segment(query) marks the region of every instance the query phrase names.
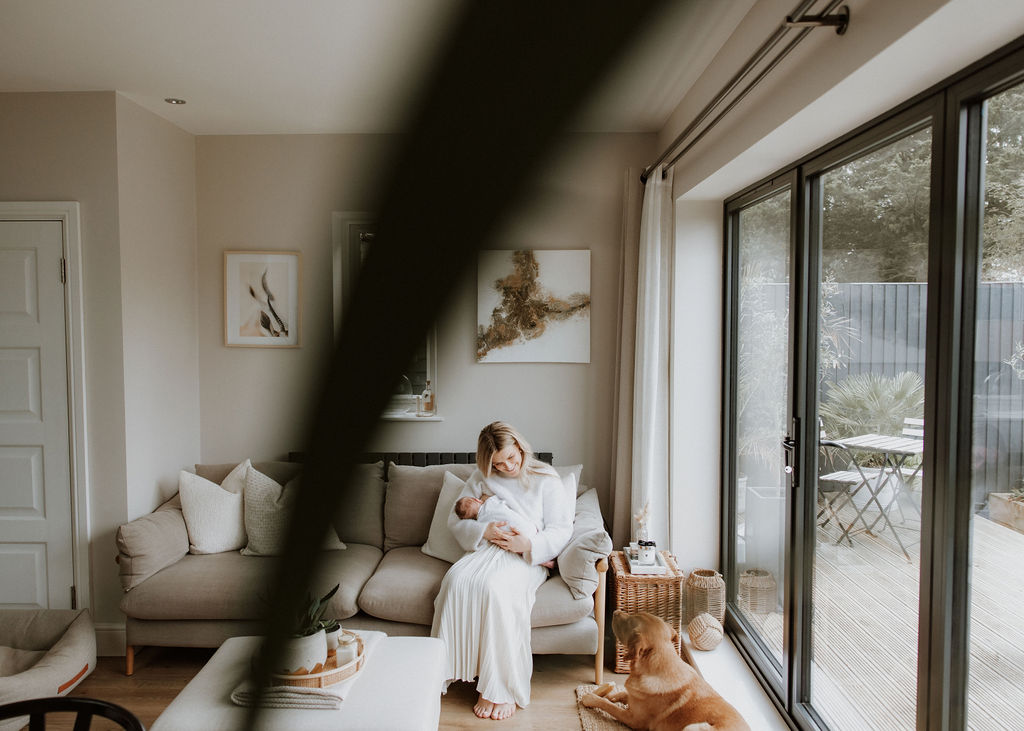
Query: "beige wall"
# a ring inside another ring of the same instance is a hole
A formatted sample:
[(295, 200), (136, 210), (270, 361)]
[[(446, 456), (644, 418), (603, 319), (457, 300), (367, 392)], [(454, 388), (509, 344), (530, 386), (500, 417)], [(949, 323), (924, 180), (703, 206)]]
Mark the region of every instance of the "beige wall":
[[(371, 203), (371, 167), (390, 147), (388, 137), (359, 135), (301, 136), (199, 137), (197, 143), (199, 249), (201, 438), (203, 460), (213, 462), (275, 457), (299, 448), (315, 375), (331, 344), (331, 212), (367, 210)], [(590, 364), (476, 364), (476, 274), (453, 294), (453, 304), (438, 325), (438, 403), (443, 422), (387, 423), (370, 446), (376, 449), (473, 451), (480, 426), (499, 417), (517, 424), (537, 448), (554, 451), (558, 463), (584, 463), (584, 480), (605, 492), (609, 485), (618, 273), (625, 168), (646, 165), (653, 151), (653, 135), (602, 135), (578, 138), (538, 181), (528, 204), (512, 216), (514, 223), (494, 241), (493, 248), (590, 249), (592, 253), (592, 360)], [(288, 350), (228, 348), (223, 345), (223, 251), (227, 249), (299, 250), (302, 255), (302, 348)], [(451, 222), (457, 236), (458, 221)]]
[(199, 375), (198, 370), (195, 181), (195, 137), (120, 95), (116, 96), (122, 319), (123, 324), (125, 397), (125, 441), (128, 518), (144, 515), (176, 492), (179, 470), (199, 460)]
[(121, 592), (113, 559), (115, 528), (127, 518), (124, 387), (115, 102), (113, 92), (73, 94), (0, 94), (0, 199), (11, 201), (80, 201), (84, 302), (86, 399), (87, 403), (89, 510), (93, 609), (98, 624), (124, 622), (116, 606)]

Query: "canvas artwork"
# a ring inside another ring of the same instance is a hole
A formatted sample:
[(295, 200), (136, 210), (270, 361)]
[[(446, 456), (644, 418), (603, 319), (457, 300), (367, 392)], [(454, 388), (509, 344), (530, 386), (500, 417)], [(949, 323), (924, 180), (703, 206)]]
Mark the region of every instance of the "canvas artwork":
[(509, 250), (480, 252), (478, 263), (478, 312), (477, 361), (483, 363), (512, 362), (590, 363), (590, 250)]
[(225, 344), (231, 346), (258, 347), (296, 347), (299, 342), (299, 252), (226, 251), (224, 257), (225, 285)]

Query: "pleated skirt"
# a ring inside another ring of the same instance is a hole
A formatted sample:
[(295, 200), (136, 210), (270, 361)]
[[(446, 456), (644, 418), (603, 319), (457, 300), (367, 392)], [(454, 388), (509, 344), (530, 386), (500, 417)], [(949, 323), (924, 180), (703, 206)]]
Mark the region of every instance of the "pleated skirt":
[(478, 679), (477, 690), (485, 699), (497, 703), (514, 703), (525, 708), (530, 700), (530, 684), (532, 673), (531, 628), (530, 617), (538, 589), (549, 574), (544, 567), (530, 565), (520, 556), (489, 544), (483, 548), (466, 555), (453, 565), (445, 576), (436, 600), (431, 635), (442, 639), (447, 649), (447, 681)]

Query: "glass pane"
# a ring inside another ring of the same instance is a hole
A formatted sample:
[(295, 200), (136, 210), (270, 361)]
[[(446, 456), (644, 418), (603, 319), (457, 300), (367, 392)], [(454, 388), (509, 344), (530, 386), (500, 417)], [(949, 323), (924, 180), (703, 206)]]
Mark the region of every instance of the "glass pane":
[(811, 702), (833, 730), (915, 729), (917, 660), (922, 437), (925, 360), (926, 286), (931, 132), (926, 128), (822, 175), (821, 258), (818, 330), (819, 463), (811, 625)]
[(740, 612), (749, 620), (767, 652), (782, 667), (783, 637), (781, 602), (785, 532), (785, 489), (781, 445), (786, 429), (789, 358), (789, 306), (790, 192), (786, 190), (742, 210), (739, 214), (737, 344), (736, 470), (738, 476), (736, 508), (737, 605)]
[(1024, 569), (1019, 558), (1024, 555), (1024, 326), (1024, 87), (1015, 87), (987, 101), (983, 225), (976, 316), (974, 408), (971, 493), (972, 501), (968, 700), (968, 729), (1024, 729), (1024, 615)]

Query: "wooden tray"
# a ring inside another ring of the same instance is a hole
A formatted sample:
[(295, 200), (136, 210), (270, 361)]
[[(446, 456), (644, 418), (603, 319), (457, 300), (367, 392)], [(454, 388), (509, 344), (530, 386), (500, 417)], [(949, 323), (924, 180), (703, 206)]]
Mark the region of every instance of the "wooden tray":
[(342, 665), (337, 665), (337, 654), (329, 655), (322, 671), (314, 673), (276, 674), (271, 674), (271, 684), (300, 687), (322, 688), (339, 683), (353, 676), (362, 668), (365, 658), (365, 648), (362, 638), (352, 632), (343, 630), (341, 634), (355, 636), (357, 645), (357, 658)]

